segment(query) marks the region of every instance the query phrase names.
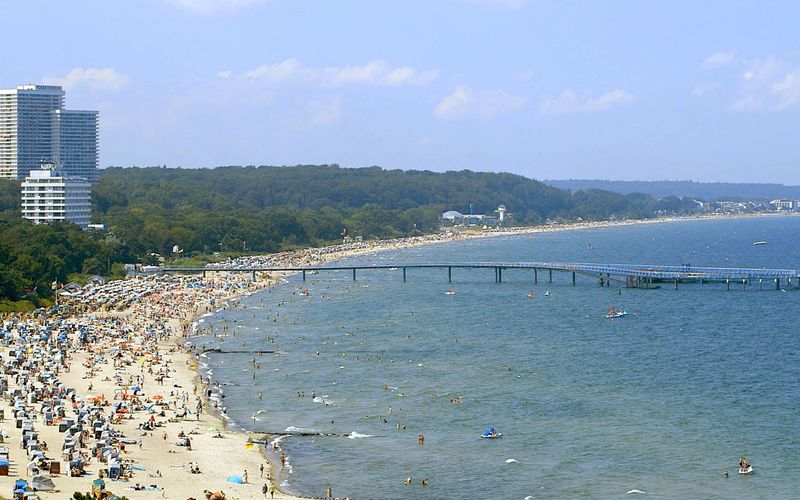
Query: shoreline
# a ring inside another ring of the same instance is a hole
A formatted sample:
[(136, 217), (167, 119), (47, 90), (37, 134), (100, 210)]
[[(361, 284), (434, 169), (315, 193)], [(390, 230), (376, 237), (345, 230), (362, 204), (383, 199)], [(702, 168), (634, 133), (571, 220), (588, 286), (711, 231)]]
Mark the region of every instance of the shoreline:
[[(266, 446), (248, 445), (248, 439), (264, 435), (230, 427), (222, 413), (211, 411), (214, 400), (202, 380), (200, 355), (189, 348), (194, 327), (245, 297), (284, 282), (282, 273), (251, 281), (248, 277), (208, 271), (207, 276), (138, 277), (87, 288), (72, 299), (76, 310), (65, 316), (37, 317), (31, 314), (15, 315), (0, 323), (8, 336), (0, 351), (5, 361), (14, 345), (31, 345), (30, 352), (37, 352), (24, 332), (39, 331), (55, 344), (56, 333), (63, 330), (70, 343), (64, 349), (67, 358), (56, 369), (53, 393), (57, 387), (75, 388), (72, 398), (88, 411), (107, 415), (109, 429), (118, 436), (109, 442), (121, 460), (129, 482), (105, 481), (107, 489), (133, 499), (153, 498), (153, 491), (159, 491), (164, 498), (203, 498), (203, 490), (224, 491), (238, 498), (263, 498), (262, 485), (271, 476), (276, 498), (298, 498), (277, 489), (278, 467), (266, 447), (280, 434), (271, 435)], [(696, 217), (677, 217), (624, 221), (585, 222), (521, 228), (504, 231), (470, 231), (454, 236), (422, 236), (301, 250), (269, 256), (252, 256), (243, 259), (280, 259), (296, 263), (318, 264), (355, 256), (475, 238), (497, 237), (644, 224), (784, 215), (789, 214), (739, 214)], [(52, 477), (59, 492), (39, 492), (42, 498), (62, 498), (73, 491), (89, 491), (92, 480), (108, 467), (84, 451), (86, 476), (70, 477), (58, 445), (66, 436), (55, 426), (44, 424), (45, 407), (36, 412), (37, 404), (25, 406), (32, 415), (41, 440), (53, 443), (47, 457), (61, 461), (61, 473)], [(25, 472), (26, 452), (14, 448), (8, 451), (12, 466), (9, 476), (0, 476), (0, 488), (12, 487), (15, 477), (30, 479)], [(176, 445), (175, 436), (187, 432), (192, 444), (191, 451)], [(8, 442), (21, 441), (22, 431), (7, 423)], [(247, 470), (247, 484), (240, 485), (227, 482), (228, 476), (243, 475)], [(142, 422), (153, 418), (159, 427), (149, 431), (141, 429)], [(10, 384), (9, 390), (21, 389), (23, 394), (28, 392), (23, 380)], [(135, 382), (142, 390), (124, 398)], [(201, 470), (201, 474), (188, 474), (192, 463)], [(197, 416), (195, 401), (203, 401), (202, 411)], [(149, 487), (145, 490), (129, 489), (135, 483)], [(115, 412), (116, 406), (125, 404), (126, 413)], [(92, 340), (85, 342), (80, 337), (88, 331)], [(265, 464), (263, 479), (259, 469)]]

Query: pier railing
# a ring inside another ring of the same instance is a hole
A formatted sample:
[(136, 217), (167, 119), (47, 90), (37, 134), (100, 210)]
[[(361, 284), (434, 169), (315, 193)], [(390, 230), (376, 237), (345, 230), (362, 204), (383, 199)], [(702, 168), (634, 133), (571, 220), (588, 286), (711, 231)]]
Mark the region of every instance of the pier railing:
[(653, 283), (666, 282), (677, 284), (691, 282), (703, 283), (710, 282), (742, 283), (746, 285), (754, 283), (775, 283), (776, 288), (781, 288), (785, 282), (787, 287), (791, 287), (794, 279), (800, 288), (800, 270), (768, 268), (681, 266), (634, 264), (614, 264), (559, 262), (440, 262), (372, 264), (337, 264), (293, 266), (247, 265), (214, 264), (201, 267), (164, 266), (160, 271), (171, 273), (200, 273), (204, 275), (209, 272), (248, 273), (267, 272), (301, 272), (304, 281), (309, 272), (338, 271), (351, 271), (355, 281), (357, 271), (374, 270), (402, 270), (403, 281), (407, 281), (407, 270), (412, 269), (448, 269), (448, 281), (452, 281), (452, 269), (494, 269), (496, 282), (503, 282), (503, 271), (511, 269), (532, 269), (534, 283), (539, 283), (539, 271), (547, 271), (547, 282), (552, 282), (553, 271), (572, 273), (572, 285), (576, 280), (576, 273), (598, 279), (601, 286), (615, 282), (620, 282), (631, 288), (650, 288)]

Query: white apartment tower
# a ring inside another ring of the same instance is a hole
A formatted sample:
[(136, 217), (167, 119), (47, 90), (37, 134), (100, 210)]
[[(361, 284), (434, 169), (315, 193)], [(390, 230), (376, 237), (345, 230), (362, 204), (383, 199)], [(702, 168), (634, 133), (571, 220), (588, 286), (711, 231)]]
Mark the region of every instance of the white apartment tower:
[(36, 170), (31, 170), (28, 177), (21, 183), (22, 193), (21, 211), (23, 217), (31, 220), (36, 224), (60, 221), (67, 221), (77, 224), (85, 230), (90, 222), (91, 206), (91, 184), (87, 179), (67, 176), (59, 169), (55, 169), (51, 164)]
[(60, 171), (67, 177), (73, 176), (85, 178), (92, 182), (96, 180), (99, 161), (99, 124), (97, 111), (77, 111), (64, 109), (64, 92), (60, 86), (23, 85), (13, 89), (0, 90), (0, 177), (23, 180), (31, 170), (38, 169), (44, 163), (52, 163), (61, 166)]

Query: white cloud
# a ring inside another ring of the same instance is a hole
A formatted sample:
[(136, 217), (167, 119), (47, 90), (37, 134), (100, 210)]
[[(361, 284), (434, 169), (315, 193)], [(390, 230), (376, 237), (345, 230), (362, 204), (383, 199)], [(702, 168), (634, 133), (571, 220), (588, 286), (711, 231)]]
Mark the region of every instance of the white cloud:
[(774, 56), (749, 61), (740, 76), (740, 95), (731, 105), (731, 109), (735, 111), (748, 111), (758, 109), (782, 110), (800, 103), (800, 68), (790, 66), (788, 63)]
[(779, 75), (786, 66), (784, 62), (776, 57), (771, 56), (765, 59), (754, 60), (748, 63), (742, 75), (743, 80), (755, 83), (764, 83), (774, 79)]
[(434, 115), (439, 118), (446, 119), (453, 119), (468, 116), (475, 116), (485, 118), (510, 113), (526, 105), (526, 100), (521, 97), (494, 90), (476, 90), (463, 86), (459, 86), (452, 93), (441, 100), (434, 110)]
[(322, 67), (306, 66), (295, 59), (288, 59), (278, 63), (263, 65), (236, 75), (228, 70), (218, 72), (217, 76), (221, 78), (229, 78), (234, 75), (241, 80), (273, 84), (285, 84), (331, 87), (351, 85), (402, 86), (411, 85), (420, 86), (429, 84), (438, 77), (438, 70), (420, 70), (407, 66), (393, 67), (383, 61), (378, 60), (369, 62), (363, 65), (357, 65)]
[(259, 4), (265, 3), (269, 0), (167, 0), (167, 2), (177, 7), (182, 8), (191, 12), (201, 14), (212, 14), (222, 12), (229, 12)]
[(225, 79), (229, 78), (233, 75), (233, 71), (229, 70), (221, 70), (216, 73), (217, 78)]
[(92, 91), (117, 91), (122, 89), (128, 84), (128, 77), (119, 73), (114, 68), (82, 68), (78, 67), (73, 69), (63, 76), (47, 76), (42, 79), (45, 84), (55, 85), (59, 85), (63, 87), (67, 90), (71, 90), (79, 88), (86, 88)]
[(702, 66), (707, 69), (716, 69), (724, 67), (728, 65), (735, 60), (735, 51), (729, 51), (727, 52), (717, 52), (713, 54), (708, 57), (703, 61)]
[(791, 106), (800, 102), (800, 69), (797, 69), (785, 75), (782, 79), (771, 86), (771, 94), (776, 97), (778, 101), (777, 106), (779, 110)]
[(618, 89), (606, 92), (595, 98), (587, 96), (580, 96), (571, 90), (564, 91), (559, 96), (545, 99), (541, 102), (539, 109), (539, 113), (543, 115), (552, 115), (574, 113), (580, 112), (584, 113), (602, 111), (618, 106), (624, 105), (635, 101), (635, 96), (625, 90)]

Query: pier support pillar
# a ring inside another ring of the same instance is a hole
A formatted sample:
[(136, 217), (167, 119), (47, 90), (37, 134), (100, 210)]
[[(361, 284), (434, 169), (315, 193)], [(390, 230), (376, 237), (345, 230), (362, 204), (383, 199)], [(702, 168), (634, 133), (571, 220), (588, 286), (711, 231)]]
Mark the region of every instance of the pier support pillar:
[(498, 272), (498, 283), (502, 283), (502, 267), (499, 267), (497, 268)]
[(775, 288), (776, 290), (780, 290), (780, 280), (779, 278), (775, 278)]
[(206, 276), (206, 272), (204, 269), (202, 272), (202, 277), (205, 278)]
[(306, 270), (302, 270), (302, 281), (306, 281)]
[(352, 277), (353, 281), (356, 281), (356, 270), (354, 267), (352, 270)]
[(406, 267), (403, 267), (403, 282), (406, 282)]
[(758, 281), (759, 285), (759, 290), (763, 289), (762, 288), (762, 285), (763, 281), (760, 277)]
[(549, 269), (549, 283), (552, 283), (552, 269)]
[(678, 278), (674, 279), (674, 289), (677, 290), (678, 288), (678, 279), (676, 279)]
[(726, 279), (726, 290), (730, 291), (730, 280), (728, 279)]
[(452, 267), (448, 266), (448, 282), (451, 283), (452, 281)]
[(534, 284), (538, 284), (538, 272), (537, 268), (534, 268)]
[(575, 286), (576, 282), (576, 273), (574, 272), (572, 272), (572, 285)]
[(252, 271), (252, 280), (255, 281), (256, 281), (257, 277), (256, 279), (256, 271), (254, 271), (256, 270)]

